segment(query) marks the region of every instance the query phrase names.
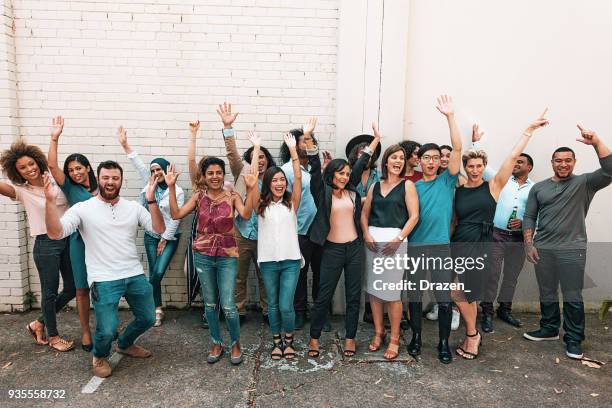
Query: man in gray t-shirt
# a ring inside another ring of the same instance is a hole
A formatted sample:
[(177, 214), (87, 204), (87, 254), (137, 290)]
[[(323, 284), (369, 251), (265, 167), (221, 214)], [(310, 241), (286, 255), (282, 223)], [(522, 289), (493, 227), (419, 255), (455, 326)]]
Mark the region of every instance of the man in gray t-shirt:
[(599, 159), (601, 168), (593, 172), (579, 175), (572, 174), (576, 161), (574, 151), (567, 147), (560, 147), (554, 152), (551, 160), (554, 173), (554, 177), (535, 184), (529, 194), (523, 222), (523, 226), (526, 256), (530, 263), (534, 263), (540, 295), (541, 318), (540, 329), (523, 334), (525, 338), (532, 341), (555, 340), (559, 338), (560, 316), (558, 290), (560, 284), (564, 299), (563, 314), (564, 339), (567, 357), (579, 359), (583, 356), (581, 343), (584, 339), (585, 322), (582, 295), (586, 257), (587, 238), (585, 220), (591, 202), (596, 192), (612, 183), (612, 155), (610, 150), (599, 138), (596, 133), (579, 127), (582, 137), (578, 141), (594, 147)]

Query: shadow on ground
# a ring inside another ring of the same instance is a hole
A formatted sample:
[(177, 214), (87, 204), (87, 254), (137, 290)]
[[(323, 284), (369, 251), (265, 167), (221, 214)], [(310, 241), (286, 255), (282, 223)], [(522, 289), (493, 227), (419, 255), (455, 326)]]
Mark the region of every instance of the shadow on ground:
[[(210, 343), (207, 330), (201, 327), (199, 311), (168, 311), (163, 327), (150, 329), (138, 342), (153, 352), (153, 357), (142, 361), (125, 357), (119, 362), (111, 377), (101, 382), (93, 394), (81, 393), (92, 377), (91, 356), (80, 349), (62, 354), (34, 344), (25, 329), (27, 323), (35, 318), (35, 313), (0, 315), (0, 407), (52, 405), (78, 407), (120, 406), (131, 407), (243, 407), (323, 407), (417, 406), (424, 407), (453, 406), (485, 407), (566, 406), (612, 407), (612, 375), (611, 364), (595, 369), (566, 358), (562, 342), (531, 343), (522, 339), (523, 329), (515, 329), (495, 319), (495, 332), (484, 336), (480, 357), (474, 361), (464, 361), (457, 357), (450, 366), (441, 365), (436, 358), (437, 322), (425, 322), (423, 353), (417, 361), (408, 356), (404, 349), (411, 332), (404, 333), (400, 357), (396, 362), (387, 362), (381, 357), (384, 351), (367, 353), (367, 345), (373, 333), (373, 327), (364, 323), (358, 332), (358, 355), (348, 360), (341, 355), (343, 319), (332, 319), (335, 331), (322, 336), (322, 355), (318, 360), (306, 357), (307, 330), (296, 333), (297, 358), (294, 362), (272, 361), (269, 357), (272, 336), (257, 314), (252, 314), (242, 328), (242, 343), (246, 361), (239, 367), (232, 366), (226, 356), (216, 365), (206, 364), (206, 357)], [(585, 356), (605, 362), (612, 361), (611, 318), (601, 324), (593, 314), (587, 317), (587, 339), (584, 345)], [(55, 400), (9, 399), (10, 389), (29, 390), (53, 389), (65, 391), (65, 398)], [(64, 337), (80, 339), (80, 331), (75, 311), (64, 311), (58, 317), (59, 327)], [(519, 315), (528, 330), (537, 326), (538, 315)], [(452, 334), (451, 342), (454, 346), (461, 340), (463, 327)], [(120, 317), (125, 325), (131, 315), (123, 310)]]

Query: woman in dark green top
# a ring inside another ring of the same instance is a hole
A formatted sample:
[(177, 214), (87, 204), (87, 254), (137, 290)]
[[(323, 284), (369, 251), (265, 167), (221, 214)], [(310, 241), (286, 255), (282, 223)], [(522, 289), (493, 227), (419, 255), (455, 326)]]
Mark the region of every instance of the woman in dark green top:
[[(451, 239), (452, 245), (452, 254), (455, 260), (455, 270), (459, 280), (463, 285), (463, 291), (453, 291), (452, 296), (459, 309), (466, 326), (466, 338), (456, 350), (457, 354), (466, 359), (476, 359), (482, 337), (476, 328), (477, 302), (482, 296), (486, 271), (486, 244), (491, 241), (492, 226), (497, 201), (500, 193), (512, 174), (517, 159), (523, 151), (535, 130), (549, 123), (544, 117), (546, 111), (525, 130), (497, 173), (490, 182), (485, 182), (483, 178), (484, 170), (487, 164), (487, 154), (481, 150), (467, 150), (463, 156), (463, 163), (467, 178), (465, 184), (456, 190), (454, 204), (456, 225)], [(473, 258), (473, 268), (468, 269), (465, 259)], [(458, 267), (460, 258), (462, 258), (464, 268)]]
[[(85, 201), (97, 194), (98, 187), (96, 177), (88, 159), (84, 155), (77, 153), (69, 155), (64, 162), (63, 172), (58, 165), (57, 155), (59, 138), (63, 130), (64, 120), (61, 116), (53, 119), (53, 126), (48, 155), (48, 165), (53, 177), (64, 193), (70, 206), (80, 202)], [(85, 248), (84, 243), (78, 231), (69, 237), (69, 249), (76, 290), (76, 299), (80, 322), (82, 329), (82, 349), (88, 352), (92, 351), (92, 342), (91, 331), (89, 323), (90, 305), (89, 287), (87, 279), (87, 271), (85, 263)]]
[(381, 287), (380, 283), (397, 283), (402, 281), (404, 270), (400, 264), (393, 268), (375, 269), (379, 262), (387, 257), (393, 257), (396, 252), (407, 253), (406, 239), (419, 220), (419, 205), (418, 196), (414, 183), (404, 179), (403, 175), (407, 163), (404, 150), (398, 143), (387, 148), (382, 159), (382, 181), (376, 183), (368, 191), (361, 216), (361, 224), (366, 245), (366, 270), (367, 282), (366, 291), (369, 295), (376, 334), (368, 349), (373, 352), (378, 350), (386, 337), (383, 319), (383, 307), (387, 304), (391, 329), (391, 339), (384, 357), (390, 361), (398, 357), (399, 351), (400, 326), (402, 315), (401, 289), (393, 290)]

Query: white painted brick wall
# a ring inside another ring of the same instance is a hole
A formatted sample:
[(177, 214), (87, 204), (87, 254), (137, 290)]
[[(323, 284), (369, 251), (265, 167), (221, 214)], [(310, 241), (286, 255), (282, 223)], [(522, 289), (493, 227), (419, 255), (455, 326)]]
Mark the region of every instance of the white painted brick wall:
[[(317, 136), (326, 150), (334, 147), (338, 0), (203, 0), (187, 2), (183, 0), (91, 1), (63, 1), (13, 0), (14, 11), (5, 6), (3, 18), (2, 64), (0, 92), (1, 125), (0, 148), (4, 149), (20, 133), (29, 141), (47, 150), (51, 116), (62, 114), (66, 123), (60, 146), (60, 161), (73, 152), (83, 153), (96, 165), (103, 160), (116, 158), (126, 169), (123, 195), (134, 199), (142, 185), (116, 141), (116, 128), (120, 125), (127, 127), (131, 145), (147, 160), (161, 154), (175, 163), (185, 175), (189, 120), (198, 119), (202, 122), (198, 153), (224, 155), (215, 106), (225, 100), (231, 102), (240, 113), (236, 125), (241, 150), (248, 147), (243, 131), (256, 128), (274, 154), (278, 152), (282, 132), (301, 125), (311, 114), (319, 117)], [(32, 290), (39, 299), (40, 285), (31, 256), (32, 243), (27, 242), (22, 208), (3, 199), (0, 203), (0, 261), (7, 259), (29, 271), (22, 276), (19, 268), (0, 269), (0, 310), (8, 310), (23, 291)], [(186, 239), (183, 239), (163, 282), (162, 292), (165, 304), (183, 306), (186, 300), (183, 267)], [(255, 300), (256, 286), (252, 278), (249, 284), (250, 300)], [(141, 234), (138, 243), (142, 261), (146, 263)], [(191, 223), (186, 219), (182, 228), (185, 232)], [(181, 185), (187, 186), (187, 177), (183, 175)]]

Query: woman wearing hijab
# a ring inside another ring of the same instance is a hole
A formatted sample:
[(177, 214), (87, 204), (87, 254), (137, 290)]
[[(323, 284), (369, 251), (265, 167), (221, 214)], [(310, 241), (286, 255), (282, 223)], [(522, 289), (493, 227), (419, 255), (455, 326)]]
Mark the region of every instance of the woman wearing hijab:
[[(148, 168), (133, 149), (129, 146), (125, 129), (121, 126), (118, 131), (119, 141), (128, 158), (139, 174), (145, 185), (140, 195), (146, 208), (146, 200), (144, 196), (150, 175), (155, 175), (158, 181), (155, 193), (156, 201), (164, 219), (166, 230), (160, 235), (145, 231), (144, 243), (149, 269), (149, 280), (152, 286), (156, 310), (156, 320), (154, 326), (160, 327), (163, 317), (161, 291), (161, 282), (172, 258), (177, 249), (180, 236), (179, 228), (180, 220), (173, 220), (170, 214), (169, 197), (169, 191), (165, 179), (165, 173), (170, 164), (165, 158), (156, 158), (151, 161)], [(184, 191), (176, 185), (176, 198), (180, 208), (184, 203)]]

